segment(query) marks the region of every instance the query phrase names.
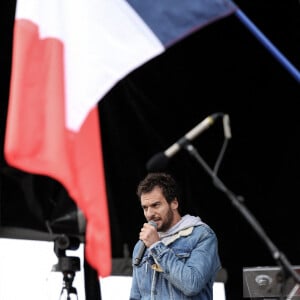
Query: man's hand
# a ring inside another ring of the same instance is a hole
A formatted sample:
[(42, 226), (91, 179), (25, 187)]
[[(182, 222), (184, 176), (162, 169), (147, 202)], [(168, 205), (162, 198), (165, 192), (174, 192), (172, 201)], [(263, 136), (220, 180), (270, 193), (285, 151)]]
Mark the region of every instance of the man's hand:
[(141, 239), (144, 243), (146, 247), (149, 247), (156, 242), (160, 240), (158, 233), (155, 227), (152, 225), (148, 223), (144, 223), (139, 235), (140, 241)]

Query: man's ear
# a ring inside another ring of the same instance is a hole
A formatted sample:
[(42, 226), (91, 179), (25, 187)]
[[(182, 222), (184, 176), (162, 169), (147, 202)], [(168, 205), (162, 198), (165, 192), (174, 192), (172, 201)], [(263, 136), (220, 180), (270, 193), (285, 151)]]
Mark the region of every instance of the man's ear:
[(178, 209), (178, 204), (179, 206), (178, 201), (176, 197), (172, 200), (171, 205), (171, 207), (173, 210)]

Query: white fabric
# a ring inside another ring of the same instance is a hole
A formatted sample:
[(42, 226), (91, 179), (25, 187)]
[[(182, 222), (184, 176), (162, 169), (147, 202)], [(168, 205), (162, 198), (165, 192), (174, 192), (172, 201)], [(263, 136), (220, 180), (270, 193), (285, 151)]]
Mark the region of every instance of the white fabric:
[(107, 92), (121, 79), (148, 60), (162, 53), (165, 49), (161, 43), (126, 1), (122, 0), (63, 0), (17, 0), (16, 19), (27, 19), (33, 22), (38, 26), (41, 39), (49, 38), (58, 38), (64, 45), (66, 89), (66, 112), (67, 128), (77, 131), (80, 127), (88, 113)]
[[(54, 251), (54, 242), (13, 239), (0, 238), (0, 299), (5, 300), (58, 300), (63, 287), (63, 276), (61, 272), (51, 272), (53, 265), (57, 264), (58, 259)], [(83, 244), (75, 251), (67, 251), (65, 255), (80, 257), (81, 266), (81, 271), (75, 273), (73, 284), (77, 291), (78, 299), (85, 300), (83, 262)]]

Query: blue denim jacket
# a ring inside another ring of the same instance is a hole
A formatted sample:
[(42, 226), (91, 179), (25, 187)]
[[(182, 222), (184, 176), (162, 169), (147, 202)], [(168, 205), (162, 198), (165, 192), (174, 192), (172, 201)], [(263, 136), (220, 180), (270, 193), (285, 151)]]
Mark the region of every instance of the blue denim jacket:
[[(215, 276), (217, 272), (221, 267), (218, 251), (218, 244), (216, 235), (210, 227), (204, 223), (190, 228), (192, 232), (183, 236), (177, 236), (167, 246), (161, 240), (145, 251), (141, 263), (137, 266), (133, 265), (133, 276), (130, 296), (130, 300), (135, 300), (139, 299), (148, 300), (188, 300), (186, 299), (195, 300), (213, 300), (213, 285)], [(140, 241), (135, 246), (133, 253), (133, 262), (141, 246)]]

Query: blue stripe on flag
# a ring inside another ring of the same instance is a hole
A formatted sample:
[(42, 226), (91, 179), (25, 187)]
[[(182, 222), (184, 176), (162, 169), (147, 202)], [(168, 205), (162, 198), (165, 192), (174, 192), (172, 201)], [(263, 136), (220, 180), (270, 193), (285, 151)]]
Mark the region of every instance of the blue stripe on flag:
[(229, 0), (126, 0), (140, 16), (148, 26), (155, 34), (165, 47), (169, 46), (200, 28), (207, 25), (236, 11), (238, 6)]

